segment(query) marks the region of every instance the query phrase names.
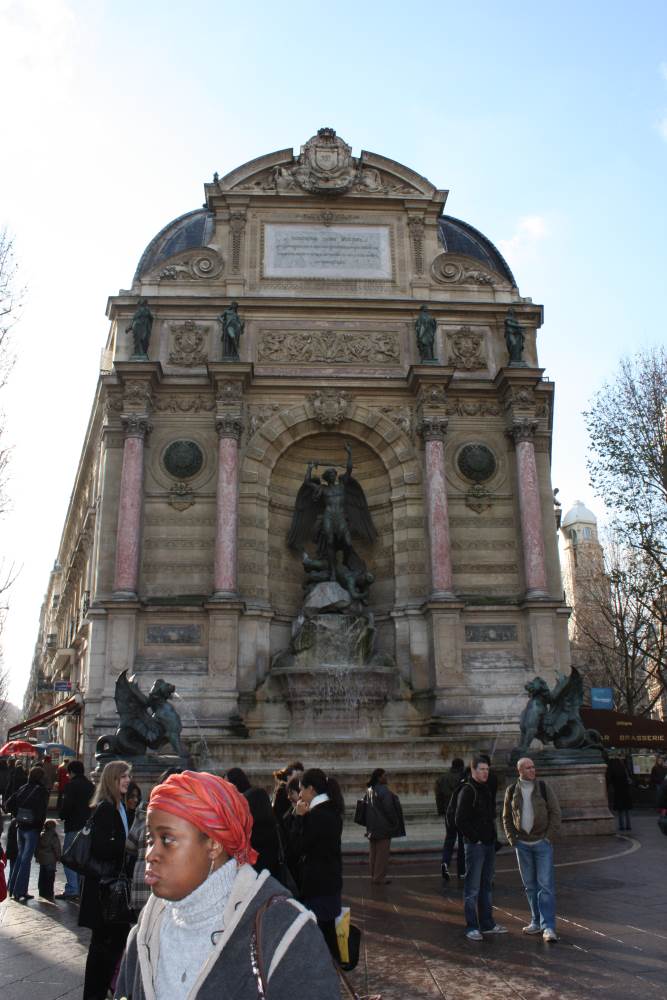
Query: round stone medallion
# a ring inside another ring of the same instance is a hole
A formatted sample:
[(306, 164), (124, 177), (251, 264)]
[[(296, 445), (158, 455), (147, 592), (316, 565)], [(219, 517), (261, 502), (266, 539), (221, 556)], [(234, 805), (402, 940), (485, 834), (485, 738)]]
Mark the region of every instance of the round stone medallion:
[(175, 478), (185, 480), (193, 477), (202, 469), (204, 458), (203, 453), (200, 447), (196, 442), (189, 440), (178, 440), (171, 443), (166, 449), (163, 456), (163, 464), (168, 473)]
[(476, 483), (485, 482), (493, 476), (497, 467), (496, 459), (490, 448), (480, 443), (472, 443), (466, 445), (460, 450), (457, 461), (459, 470), (464, 477)]

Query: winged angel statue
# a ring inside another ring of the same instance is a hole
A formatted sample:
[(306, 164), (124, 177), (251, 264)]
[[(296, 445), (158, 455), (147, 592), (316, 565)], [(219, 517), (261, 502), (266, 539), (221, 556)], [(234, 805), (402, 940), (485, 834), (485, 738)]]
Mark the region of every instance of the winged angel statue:
[(129, 678), (125, 669), (118, 677), (115, 688), (115, 702), (119, 717), (119, 726), (115, 734), (105, 735), (99, 738), (96, 748), (96, 758), (105, 758), (121, 755), (143, 755), (147, 748), (155, 750), (168, 741), (179, 756), (185, 758), (187, 754), (180, 740), (181, 724), (180, 717), (169, 701), (175, 690), (175, 686), (161, 679), (155, 680), (147, 696), (142, 692), (134, 676)]
[(371, 543), (378, 537), (362, 486), (352, 475), (352, 452), (350, 444), (345, 442), (347, 461), (344, 474), (339, 475), (335, 467), (326, 467), (320, 477), (312, 473), (319, 464), (314, 459), (308, 462), (305, 478), (298, 492), (287, 542), (291, 549), (302, 550), (306, 543), (315, 542), (317, 552), (314, 560), (303, 551), (303, 563), (307, 576), (306, 588), (319, 582), (336, 581), (349, 592), (353, 601), (368, 603), (368, 591), (375, 577), (367, 571), (365, 562), (354, 549), (352, 539), (356, 537)]
[(573, 667), (569, 676), (557, 674), (557, 683), (551, 691), (543, 678), (536, 677), (524, 686), (530, 697), (520, 719), (521, 735), (521, 750), (528, 750), (533, 739), (537, 738), (544, 743), (552, 742), (557, 749), (575, 749), (601, 746), (601, 738), (596, 730), (586, 729), (580, 717), (580, 711), (584, 695), (583, 683), (580, 673)]

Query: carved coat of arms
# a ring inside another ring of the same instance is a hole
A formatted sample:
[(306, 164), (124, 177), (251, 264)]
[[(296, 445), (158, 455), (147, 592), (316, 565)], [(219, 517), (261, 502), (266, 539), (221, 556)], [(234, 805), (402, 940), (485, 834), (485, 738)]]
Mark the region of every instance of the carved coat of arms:
[(170, 352), (169, 363), (185, 367), (192, 367), (205, 364), (207, 359), (204, 347), (205, 334), (207, 327), (198, 325), (192, 320), (187, 320), (182, 324), (171, 327), (174, 334), (173, 346)]
[(304, 189), (314, 193), (342, 193), (350, 189), (357, 176), (357, 169), (352, 157), (352, 149), (330, 128), (323, 128), (302, 147), (299, 161), (294, 174), (296, 180)]
[(308, 397), (316, 420), (325, 426), (332, 427), (342, 423), (346, 416), (350, 403), (350, 397), (346, 392), (332, 389), (319, 390)]

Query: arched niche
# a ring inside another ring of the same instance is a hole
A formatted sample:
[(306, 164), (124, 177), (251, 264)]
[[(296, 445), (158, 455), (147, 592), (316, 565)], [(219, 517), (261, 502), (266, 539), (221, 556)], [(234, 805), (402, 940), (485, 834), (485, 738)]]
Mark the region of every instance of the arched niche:
[[(311, 459), (319, 463), (319, 474), (328, 465), (338, 466), (340, 473), (346, 461), (345, 438), (341, 433), (318, 431), (301, 438), (290, 445), (280, 454), (272, 470), (268, 486), (268, 550), (269, 604), (279, 617), (294, 618), (302, 606), (304, 574), (301, 563), (301, 554), (293, 552), (287, 547), (287, 537), (298, 491), (304, 479), (307, 464)], [(362, 440), (350, 438), (354, 465), (353, 474), (363, 487), (378, 535), (373, 544), (356, 539), (353, 545), (377, 579), (371, 590), (370, 609), (379, 614), (388, 612), (394, 604), (394, 557), (391, 485), (388, 473), (378, 453)], [(315, 546), (311, 544), (306, 547), (311, 555), (315, 555)]]

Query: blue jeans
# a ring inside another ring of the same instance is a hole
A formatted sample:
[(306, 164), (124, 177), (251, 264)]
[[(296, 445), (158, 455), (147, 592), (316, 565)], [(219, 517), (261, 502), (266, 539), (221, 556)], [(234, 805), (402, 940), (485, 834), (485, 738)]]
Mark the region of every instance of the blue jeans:
[[(80, 896), (79, 876), (78, 873), (64, 866), (63, 865), (66, 878), (66, 885), (64, 890), (64, 894), (70, 896)], [(79, 831), (72, 831), (64, 833), (64, 843), (63, 852), (67, 850), (77, 835)]]
[(18, 829), (18, 853), (15, 864), (12, 868), (8, 890), (10, 896), (20, 898), (26, 895), (28, 891), (31, 863), (37, 846), (39, 835), (39, 830), (24, 830)]
[(464, 912), (467, 930), (477, 929), (483, 932), (492, 929), (495, 925), (492, 910), (492, 883), (495, 870), (495, 843), (487, 844), (473, 843), (464, 837), (465, 859), (465, 875), (463, 891), (464, 901)]
[(553, 854), (553, 848), (550, 842), (543, 840), (536, 843), (517, 842), (516, 849), (518, 863), (531, 914), (531, 923), (541, 928), (555, 930), (555, 896)]

